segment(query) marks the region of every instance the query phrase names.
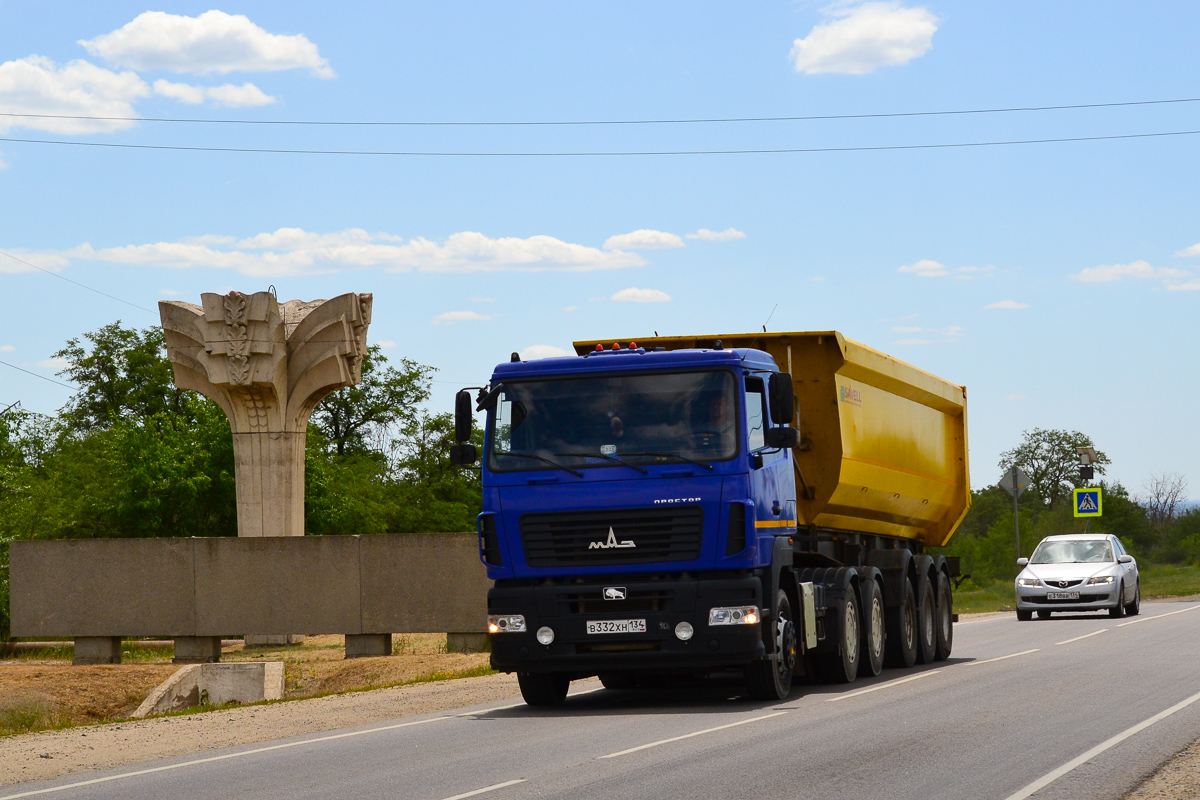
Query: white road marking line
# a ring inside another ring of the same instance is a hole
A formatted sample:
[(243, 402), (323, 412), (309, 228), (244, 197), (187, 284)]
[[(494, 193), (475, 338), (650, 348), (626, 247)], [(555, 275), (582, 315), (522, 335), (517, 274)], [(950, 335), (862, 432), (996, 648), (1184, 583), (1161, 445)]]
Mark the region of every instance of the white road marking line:
[(443, 800), (462, 800), (489, 792), (526, 782), (526, 779), (516, 779), (476, 790), (452, 796)]
[[(963, 666), (971, 666), (995, 662), (1012, 658), (1040, 651), (1040, 648), (1035, 648), (1029, 650), (989, 659), (963, 663)], [(4, 800), (2, 797), (0, 800)]]
[(1005, 800), (1024, 800), (1051, 783), (1096, 756), (1143, 730), (1200, 700), (1199, 692), (1160, 713), (1114, 736), (1026, 786), (1010, 796)]
[(941, 669), (935, 669), (881, 684), (832, 698), (827, 698), (825, 702), (836, 702), (866, 694), (888, 688), (939, 673)]
[(1104, 629), (1100, 629), (1083, 635), (1059, 642), (1054, 643), (1057, 645), (1062, 645), (1070, 643), (1094, 636), (1109, 630), (1106, 628)]
[(997, 621), (997, 620), (1011, 618), (1007, 615), (1002, 616), (996, 616), (980, 619), (972, 619), (953, 623), (955, 627), (986, 622)]
[(1188, 608), (1162, 614), (1152, 616), (1144, 617), (1127, 622), (1118, 624), (1117, 627), (1122, 627), (1156, 619), (1167, 616), (1184, 613), (1200, 608), (1200, 605), (1195, 605)]
[(46, 794), (128, 778), (232, 759), (267, 752), (353, 737), (445, 720), (455, 718), (448, 716), (427, 719), (332, 735), (263, 747), (157, 767), (134, 771), (47, 788), (0, 796), (0, 800), (8, 800)]
[(609, 759), (622, 756), (643, 750), (683, 740), (690, 738), (747, 724), (768, 719), (786, 714), (786, 710), (707, 729), (686, 734), (650, 743), (598, 757), (598, 759)]

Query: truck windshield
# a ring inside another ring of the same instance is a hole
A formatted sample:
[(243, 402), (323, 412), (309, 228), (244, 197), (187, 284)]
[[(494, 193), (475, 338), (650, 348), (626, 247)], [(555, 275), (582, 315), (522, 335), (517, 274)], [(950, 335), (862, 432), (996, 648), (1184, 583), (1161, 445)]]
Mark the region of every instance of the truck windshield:
[(630, 469), (630, 464), (675, 456), (684, 461), (720, 461), (732, 459), (739, 449), (738, 411), (733, 373), (721, 370), (522, 381), (502, 384), (493, 415), (488, 467), (494, 471), (546, 470), (548, 461), (576, 470), (586, 468)]

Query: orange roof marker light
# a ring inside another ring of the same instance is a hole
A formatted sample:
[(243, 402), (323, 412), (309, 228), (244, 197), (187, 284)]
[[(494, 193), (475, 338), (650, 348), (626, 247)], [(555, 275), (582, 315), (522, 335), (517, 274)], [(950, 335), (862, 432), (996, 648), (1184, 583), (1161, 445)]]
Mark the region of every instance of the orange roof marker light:
[(636, 342), (631, 342), (629, 346), (630, 351), (631, 350), (636, 350), (637, 346)]
[(612, 348), (613, 351), (616, 351), (620, 349), (620, 347), (619, 343), (613, 343)]

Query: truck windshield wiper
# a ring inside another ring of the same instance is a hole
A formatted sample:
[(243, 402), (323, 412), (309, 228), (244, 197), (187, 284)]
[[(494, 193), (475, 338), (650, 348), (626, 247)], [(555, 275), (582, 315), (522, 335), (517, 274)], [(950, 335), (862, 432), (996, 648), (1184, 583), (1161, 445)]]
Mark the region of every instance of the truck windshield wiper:
[(540, 461), (573, 474), (579, 477), (584, 477), (583, 473), (552, 460), (538, 455), (515, 452), (504, 452), (496, 455), (523, 458)]
[(710, 471), (715, 468), (710, 464), (696, 460), (677, 453), (661, 452), (633, 452), (623, 454), (628, 457), (637, 456), (641, 456), (678, 459), (682, 461), (687, 462), (708, 468)]
[(605, 454), (585, 453), (555, 453), (556, 456), (569, 457), (598, 458), (625, 466), (638, 471), (643, 474), (649, 474), (649, 471), (639, 466), (627, 462), (617, 457)]

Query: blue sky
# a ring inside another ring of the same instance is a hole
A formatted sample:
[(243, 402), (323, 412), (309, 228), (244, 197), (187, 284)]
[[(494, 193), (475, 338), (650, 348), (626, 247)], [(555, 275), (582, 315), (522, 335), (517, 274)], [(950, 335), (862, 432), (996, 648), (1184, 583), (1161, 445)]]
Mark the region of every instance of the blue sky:
[[(982, 486), (998, 478), (997, 456), (1032, 426), (1081, 429), (1114, 459), (1111, 474), (1136, 491), (1152, 472), (1180, 472), (1200, 494), (1197, 356), (1200, 285), (1200, 135), (972, 148), (742, 155), (587, 157), (350, 156), (157, 151), (0, 141), (0, 250), (149, 310), (161, 299), (197, 300), (200, 292), (276, 288), (281, 300), (374, 291), (373, 342), (440, 369), (434, 405), (448, 410), (456, 386), (480, 383), (512, 351), (546, 355), (578, 338), (750, 331), (832, 329), (969, 387), (972, 483)], [(374, 121), (572, 121), (866, 114), (1200, 98), (1200, 9), (1193, 3), (535, 3), (138, 5), (0, 0), (0, 111), (81, 117)], [(591, 126), (357, 127), (214, 125), (0, 116), (0, 137), (98, 143), (287, 149), (462, 152), (543, 152), (835, 148), (1101, 136), (1200, 130), (1200, 102), (1038, 112), (716, 124)], [(0, 256), (0, 360), (54, 379), (50, 355), (68, 339), (115, 320), (153, 326), (158, 315), (100, 296)], [(0, 401), (50, 413), (64, 403), (69, 390), (0, 364)]]

